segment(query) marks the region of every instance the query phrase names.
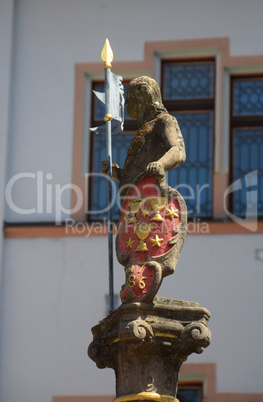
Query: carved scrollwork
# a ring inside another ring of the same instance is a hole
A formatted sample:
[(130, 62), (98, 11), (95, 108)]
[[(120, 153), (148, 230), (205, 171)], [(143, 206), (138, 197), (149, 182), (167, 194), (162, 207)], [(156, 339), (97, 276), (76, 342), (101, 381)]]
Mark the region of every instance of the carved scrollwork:
[(163, 392), (168, 395), (172, 394), (176, 389), (176, 386), (178, 378), (177, 379), (178, 376), (177, 371), (174, 366), (169, 363), (165, 362), (164, 361), (162, 368), (162, 380)]
[(124, 340), (141, 340), (139, 341), (148, 340), (152, 340), (154, 336), (153, 329), (146, 321), (139, 319), (131, 322), (125, 325), (121, 325), (120, 327), (119, 334), (119, 339)]
[(158, 359), (154, 359), (149, 362), (150, 361), (146, 361), (142, 366), (141, 375), (140, 381), (141, 379), (141, 389), (146, 392), (157, 392), (158, 388), (159, 376), (160, 375), (159, 371), (159, 367), (160, 365)]
[(119, 381), (117, 382), (118, 392), (119, 393), (123, 394), (128, 393), (133, 391), (135, 384), (134, 386), (134, 382), (136, 379), (136, 371), (134, 366), (129, 360), (125, 360), (121, 365), (119, 368)]
[(193, 323), (189, 324), (185, 327), (182, 335), (184, 339), (188, 339), (193, 341), (195, 346), (195, 352), (198, 353), (202, 353), (205, 347), (206, 347), (210, 344), (211, 338), (211, 333), (207, 326), (202, 323)]
[(107, 358), (108, 352), (107, 354), (108, 348), (106, 347), (102, 343), (95, 341), (93, 341), (89, 346), (87, 351), (88, 355), (96, 364), (98, 368), (104, 368), (108, 367), (107, 361), (108, 359)]
[(154, 335), (153, 331), (151, 326), (144, 321), (142, 320), (138, 320), (134, 322), (133, 331), (133, 332), (136, 337), (137, 338), (141, 340), (148, 339), (153, 339)]

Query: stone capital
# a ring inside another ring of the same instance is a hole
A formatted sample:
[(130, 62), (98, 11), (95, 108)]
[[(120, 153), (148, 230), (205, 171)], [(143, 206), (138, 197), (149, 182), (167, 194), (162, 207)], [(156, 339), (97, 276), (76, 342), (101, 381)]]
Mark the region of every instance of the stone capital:
[(210, 315), (207, 309), (200, 307), (199, 303), (175, 300), (159, 297), (155, 297), (152, 303), (133, 303), (121, 305), (118, 309), (92, 328), (93, 336), (93, 342), (89, 345), (88, 353), (91, 359), (95, 361), (99, 368), (109, 367), (115, 369), (116, 381), (116, 401), (158, 401), (163, 402), (176, 401), (176, 394), (179, 369), (188, 356), (193, 353), (200, 353), (210, 344), (210, 332), (207, 325)]

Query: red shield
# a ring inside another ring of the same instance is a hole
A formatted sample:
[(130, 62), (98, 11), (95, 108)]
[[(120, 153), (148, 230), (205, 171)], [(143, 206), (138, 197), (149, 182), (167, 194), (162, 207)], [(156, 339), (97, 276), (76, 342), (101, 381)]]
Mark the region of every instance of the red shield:
[(150, 261), (169, 252), (174, 246), (174, 242), (170, 241), (177, 235), (177, 228), (181, 220), (181, 213), (180, 206), (175, 196), (171, 196), (171, 192), (167, 191), (161, 191), (158, 181), (151, 176), (146, 176), (138, 182), (129, 192), (125, 198), (120, 216), (120, 220), (118, 232), (117, 245), (118, 252), (128, 257), (129, 262), (126, 266), (126, 283), (121, 292), (121, 297), (124, 301), (131, 289), (135, 299), (145, 294), (153, 285), (155, 277)]

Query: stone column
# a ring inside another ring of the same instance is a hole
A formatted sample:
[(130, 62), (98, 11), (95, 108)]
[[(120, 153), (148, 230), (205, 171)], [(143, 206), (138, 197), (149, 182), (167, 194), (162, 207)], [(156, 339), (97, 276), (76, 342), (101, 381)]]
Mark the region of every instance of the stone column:
[(93, 340), (88, 349), (89, 357), (94, 360), (99, 368), (113, 368), (116, 376), (116, 395), (115, 402), (146, 401), (153, 401), (168, 402), (177, 401), (176, 396), (179, 370), (182, 364), (191, 353), (200, 353), (210, 344), (210, 332), (207, 325), (210, 315), (207, 309), (200, 307), (199, 303), (175, 300), (161, 297), (155, 297), (152, 303), (135, 302), (121, 305), (118, 309), (92, 328)]

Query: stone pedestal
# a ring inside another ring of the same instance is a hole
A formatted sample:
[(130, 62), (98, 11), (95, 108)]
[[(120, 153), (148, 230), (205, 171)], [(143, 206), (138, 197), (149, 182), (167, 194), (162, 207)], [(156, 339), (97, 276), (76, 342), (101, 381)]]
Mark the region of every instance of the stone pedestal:
[(142, 303), (137, 302), (121, 305), (118, 309), (92, 328), (93, 340), (88, 349), (89, 357), (94, 360), (99, 368), (114, 368), (116, 377), (116, 397), (115, 402), (130, 401), (155, 401), (166, 402), (177, 401), (176, 396), (179, 370), (182, 364), (191, 353), (200, 353), (210, 344), (210, 332), (207, 325), (210, 315), (207, 309), (200, 307), (199, 303), (175, 300), (159, 297), (155, 297), (152, 303)]

